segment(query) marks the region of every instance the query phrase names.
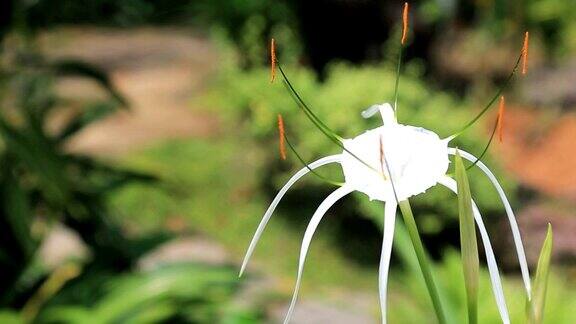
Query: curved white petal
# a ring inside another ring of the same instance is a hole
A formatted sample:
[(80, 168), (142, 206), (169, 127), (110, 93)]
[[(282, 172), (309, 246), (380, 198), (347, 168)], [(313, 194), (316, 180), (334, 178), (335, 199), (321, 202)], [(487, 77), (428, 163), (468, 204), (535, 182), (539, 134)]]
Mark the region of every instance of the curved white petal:
[[(518, 258), (524, 283), (528, 298), (529, 300), (531, 297), (531, 287), (530, 276), (519, 228), (512, 209), (503, 189), (494, 175), (491, 171), (482, 161), (478, 161), (476, 165), (485, 173), (490, 180), (497, 191), (504, 205), (506, 212), (509, 221)], [(462, 157), (472, 162), (477, 161), (476, 157), (469, 153), (458, 149), (459, 152)], [(455, 149), (449, 148), (448, 150), (449, 154), (455, 154)]]
[(314, 233), (321, 220), (329, 208), (341, 198), (353, 191), (352, 187), (343, 186), (331, 193), (320, 205), (313, 215), (306, 229), (301, 246), (298, 269), (297, 278), (293, 295), (284, 323), (287, 324), (291, 318), (298, 295), (306, 256)]
[(383, 237), (381, 256), (379, 268), (379, 292), (382, 322), (384, 324), (386, 323), (386, 305), (387, 285), (390, 262), (394, 234), (397, 204), (395, 201), (387, 201), (385, 207)]
[[(489, 272), (493, 288), (493, 291), (497, 306), (499, 310), (503, 323), (508, 324), (510, 323), (509, 317), (499, 273), (498, 268), (488, 234), (485, 227), (480, 213), (473, 199), (472, 201), (472, 205), (474, 217), (478, 227), (485, 250)], [(445, 186), (455, 193), (457, 193), (457, 184), (455, 180), (447, 176), (445, 176), (437, 182)]]
[(309, 164), (309, 168), (305, 167), (300, 170), (290, 178), (286, 184), (282, 187), (268, 208), (263, 217), (249, 245), (240, 270), (239, 276), (241, 277), (253, 252), (267, 224), (278, 204), (288, 190), (293, 184), (310, 171), (310, 169), (314, 169), (327, 164), (340, 162), (342, 156), (338, 155), (332, 155), (320, 159)]

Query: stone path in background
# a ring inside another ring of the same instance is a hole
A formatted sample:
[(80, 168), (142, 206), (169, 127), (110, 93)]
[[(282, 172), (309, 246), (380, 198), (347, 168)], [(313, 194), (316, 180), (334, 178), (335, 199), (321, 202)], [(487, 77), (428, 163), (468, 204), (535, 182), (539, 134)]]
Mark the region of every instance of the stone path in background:
[[(96, 65), (108, 72), (114, 84), (130, 103), (130, 111), (117, 113), (103, 121), (90, 126), (72, 141), (70, 148), (73, 151), (107, 156), (124, 153), (164, 139), (213, 136), (218, 133), (218, 119), (211, 114), (202, 111), (201, 107), (193, 107), (195, 95), (202, 91), (206, 81), (216, 72), (218, 57), (210, 42), (203, 37), (181, 30), (159, 28), (149, 29), (75, 29), (60, 30), (42, 35), (41, 45), (51, 58), (76, 58)], [(78, 98), (102, 93), (94, 84), (76, 79), (69, 79), (58, 84), (58, 89), (64, 97)]]

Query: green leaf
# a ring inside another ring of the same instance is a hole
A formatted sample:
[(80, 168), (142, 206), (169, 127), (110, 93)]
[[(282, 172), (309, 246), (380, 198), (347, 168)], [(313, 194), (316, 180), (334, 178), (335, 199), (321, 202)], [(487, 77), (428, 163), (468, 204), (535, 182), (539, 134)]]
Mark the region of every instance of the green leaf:
[(458, 150), (456, 150), (455, 161), (455, 175), (457, 183), (459, 217), (460, 239), (463, 269), (464, 275), (467, 298), (468, 318), (468, 323), (477, 323), (477, 314), (479, 275), (479, 262), (477, 242), (475, 228), (472, 206), (472, 201), (468, 179), (464, 165)]
[(87, 106), (85, 110), (74, 118), (67, 124), (56, 138), (56, 140), (60, 142), (65, 140), (76, 134), (86, 126), (107, 116), (111, 113), (116, 111), (116, 104), (109, 102), (100, 102)]
[(540, 254), (538, 262), (536, 274), (533, 285), (532, 296), (528, 309), (529, 312), (528, 317), (528, 323), (533, 324), (539, 324), (543, 322), (544, 311), (548, 280), (551, 256), (553, 245), (553, 232), (550, 224), (548, 224), (547, 232)]
[(110, 79), (106, 73), (97, 67), (85, 62), (67, 59), (68, 60), (62, 60), (51, 63), (51, 67), (57, 75), (86, 77), (95, 81), (106, 90), (116, 100), (124, 106), (128, 106), (125, 99), (113, 85)]

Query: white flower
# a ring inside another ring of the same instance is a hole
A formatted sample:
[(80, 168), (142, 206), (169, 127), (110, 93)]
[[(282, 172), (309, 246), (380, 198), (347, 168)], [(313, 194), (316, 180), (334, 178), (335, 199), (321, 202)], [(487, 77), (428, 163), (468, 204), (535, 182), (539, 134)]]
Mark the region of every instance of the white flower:
[[(446, 173), (449, 164), (448, 153), (448, 140), (442, 140), (434, 133), (423, 128), (398, 124), (395, 119), (392, 107), (388, 104), (372, 106), (368, 111), (380, 111), (383, 119), (384, 125), (375, 129), (370, 130), (352, 139), (347, 139), (342, 142), (346, 150), (341, 155), (341, 163), (345, 179), (346, 186), (366, 194), (371, 200), (390, 201), (401, 201), (423, 192), (437, 183)], [(391, 182), (393, 176), (394, 183), (397, 197), (395, 197)], [(358, 158), (372, 167), (370, 168), (358, 160)], [(382, 168), (382, 165), (388, 163), (388, 167)], [(386, 161), (382, 161), (382, 156), (386, 156)], [(352, 152), (356, 157), (348, 153)], [(388, 174), (389, 169), (392, 175)]]
[[(299, 179), (310, 171), (326, 164), (341, 163), (346, 183), (328, 196), (320, 205), (313, 215), (305, 232), (301, 247), (296, 285), (291, 304), (285, 319), (285, 323), (289, 322), (296, 302), (308, 249), (317, 226), (329, 208), (341, 198), (354, 191), (365, 193), (369, 198), (385, 202), (383, 242), (380, 262), (379, 279), (380, 303), (382, 315), (382, 323), (386, 323), (386, 299), (387, 281), (394, 231), (397, 204), (438, 184), (442, 185), (456, 193), (456, 181), (446, 174), (449, 163), (448, 156), (456, 154), (456, 149), (447, 147), (450, 139), (440, 139), (434, 132), (421, 128), (397, 123), (392, 108), (389, 104), (374, 105), (362, 113), (364, 117), (369, 117), (379, 111), (384, 125), (368, 131), (352, 139), (342, 140), (344, 150), (342, 154), (325, 157), (313, 162), (293, 175), (276, 196), (263, 217), (249, 246), (240, 271), (242, 275), (260, 237), (274, 210), (288, 189)], [(524, 251), (517, 223), (509, 203), (500, 185), (493, 174), (483, 163), (467, 152), (459, 150), (460, 156), (475, 163), (488, 177), (496, 189), (504, 205), (512, 231), (527, 295), (530, 299), (530, 279)], [(510, 323), (498, 269), (488, 234), (478, 209), (473, 201), (473, 213), (484, 247), (494, 295), (503, 323)]]

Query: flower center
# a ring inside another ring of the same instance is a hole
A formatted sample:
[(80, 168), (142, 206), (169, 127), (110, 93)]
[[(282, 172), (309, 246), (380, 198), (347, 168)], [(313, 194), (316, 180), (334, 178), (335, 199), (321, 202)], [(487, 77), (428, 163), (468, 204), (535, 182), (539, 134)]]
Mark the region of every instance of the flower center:
[[(384, 120), (384, 126), (369, 130), (354, 138), (344, 140), (343, 144), (346, 149), (342, 154), (342, 166), (346, 184), (356, 190), (367, 194), (371, 200), (375, 199), (383, 201), (395, 200), (394, 188), (399, 202), (412, 196), (422, 193), (437, 183), (438, 179), (445, 175), (449, 164), (447, 146), (449, 140), (442, 140), (435, 133), (420, 127), (399, 124), (395, 121), (391, 107), (387, 104), (372, 107), (378, 107)], [(369, 167), (356, 158), (358, 158), (370, 166)], [(347, 152), (353, 153), (356, 157)]]

